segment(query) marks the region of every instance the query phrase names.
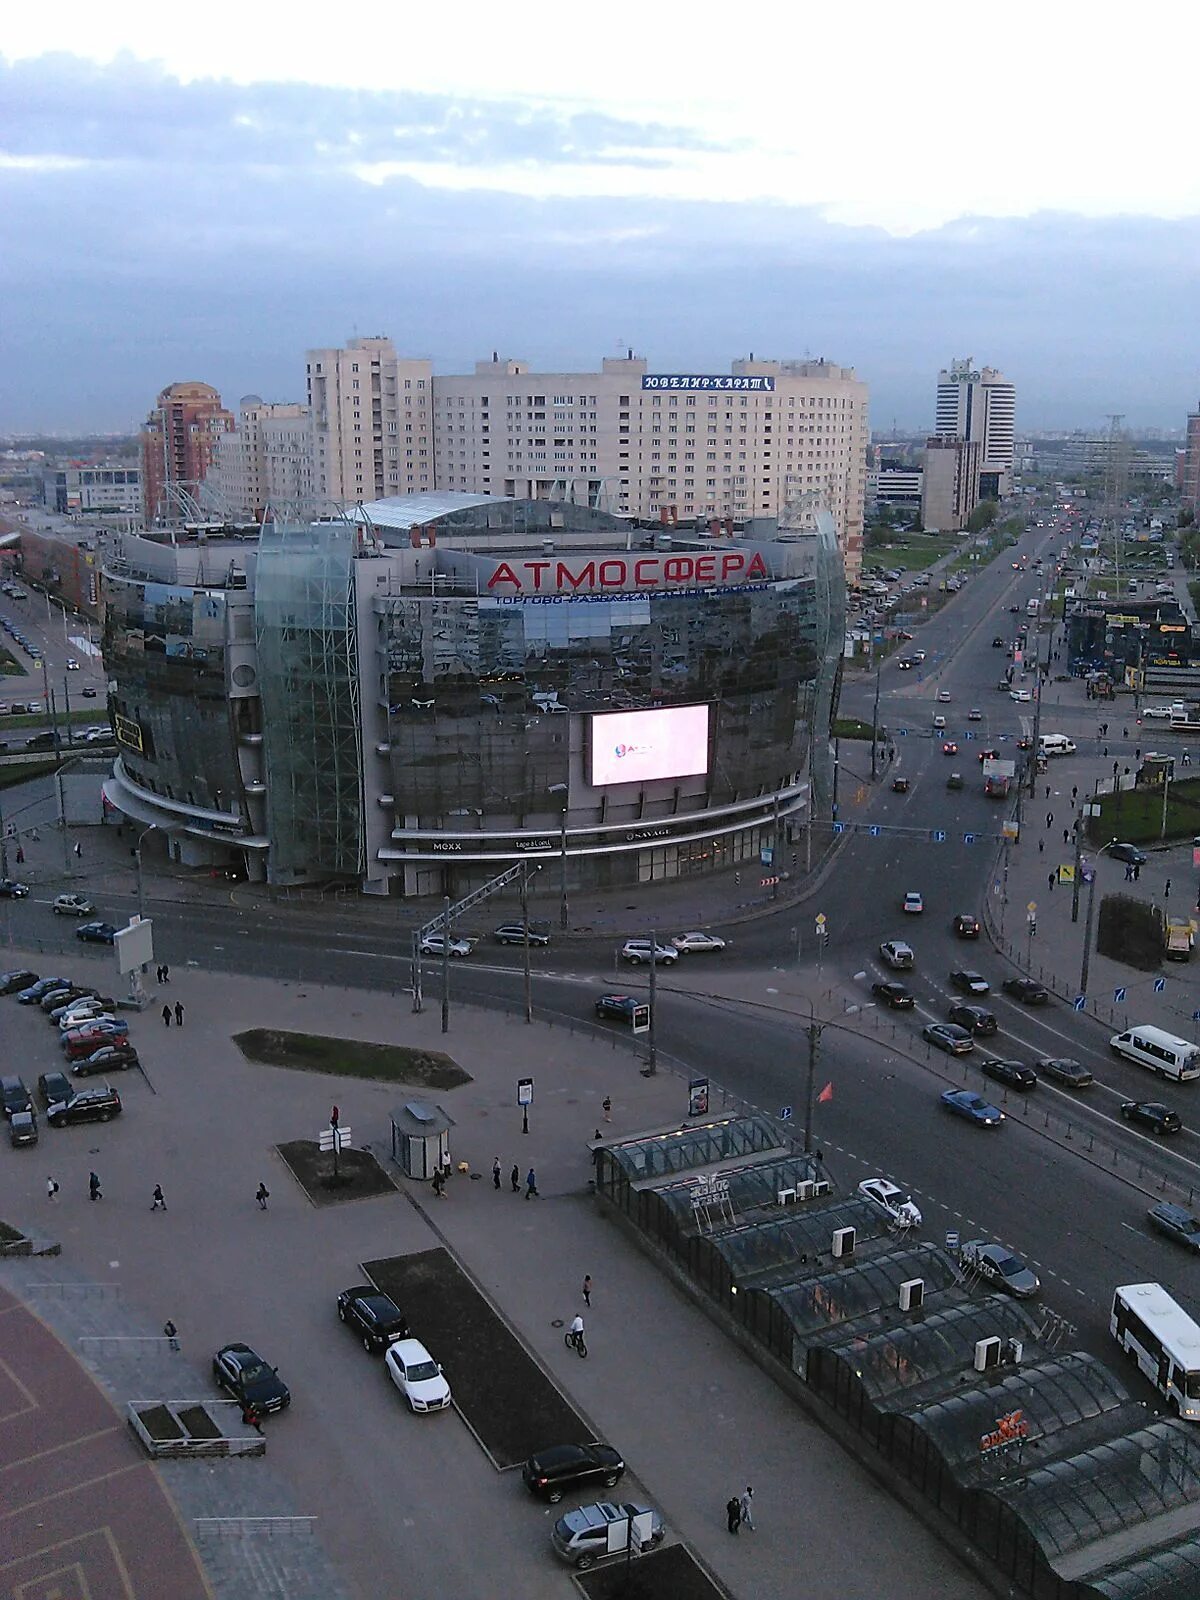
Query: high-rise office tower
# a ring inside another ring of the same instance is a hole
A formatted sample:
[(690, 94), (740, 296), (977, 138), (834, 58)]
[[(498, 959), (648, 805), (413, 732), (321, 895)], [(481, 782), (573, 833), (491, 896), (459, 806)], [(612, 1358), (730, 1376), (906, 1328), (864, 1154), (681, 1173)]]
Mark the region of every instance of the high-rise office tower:
[(954, 360), (938, 377), (934, 433), (943, 438), (956, 438), (980, 444), (979, 498), (993, 500), (1012, 491), (1015, 441), (1015, 386), (993, 367), (975, 368), (971, 357)]
[(1200, 407), (1189, 415), (1187, 419), (1181, 490), (1184, 504), (1191, 508), (1196, 517), (1200, 520)]
[(173, 384), (161, 391), (143, 426), (141, 441), (143, 508), (147, 526), (169, 509), (173, 489), (193, 497), (213, 464), (221, 437), (234, 427), (234, 418), (222, 405), (219, 392), (208, 384), (192, 381)]

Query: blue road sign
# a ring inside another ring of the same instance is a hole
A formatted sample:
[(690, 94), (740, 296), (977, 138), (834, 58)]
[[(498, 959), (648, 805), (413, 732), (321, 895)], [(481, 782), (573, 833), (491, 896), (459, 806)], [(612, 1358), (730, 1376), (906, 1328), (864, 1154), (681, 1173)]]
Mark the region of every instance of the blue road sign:
[(967, 845), (973, 845), (976, 841), (976, 834), (968, 832), (963, 835), (963, 843)]
[(967, 730), (964, 736), (966, 741), (971, 741), (977, 738), (976, 733), (972, 730)]
[(834, 822), (832, 825), (832, 830), (835, 835), (843, 833), (845, 830), (846, 824), (839, 822)]
[(882, 831), (880, 825), (871, 825), (868, 830), (871, 837), (879, 837)]
[(1200, 1021), (1200, 1010), (1193, 1012), (1192, 1017), (1192, 1021)]
[(1086, 995), (1082, 994), (1074, 998), (1073, 1005), (1073, 1009), (1077, 1012), (1081, 1012), (1085, 1009), (1086, 1001)]
[(907, 737), (909, 732), (908, 728), (902, 728), (898, 730), (899, 737)]
[(945, 1237), (945, 1248), (949, 1251), (957, 1251), (959, 1244), (959, 1234), (957, 1230), (947, 1230)]
[(945, 842), (947, 836), (945, 830), (934, 830), (932, 836), (933, 842)]
[(1126, 989), (1123, 985), (1114, 989), (1114, 1004), (1119, 1005), (1124, 1003), (1126, 998)]
[(780, 1108), (779, 1114), (779, 1120), (790, 1120), (793, 1116), (793, 1107), (790, 1105), (785, 1105)]
[(1160, 994), (1165, 991), (1166, 983), (1166, 978), (1160, 976), (1154, 980), (1154, 992)]

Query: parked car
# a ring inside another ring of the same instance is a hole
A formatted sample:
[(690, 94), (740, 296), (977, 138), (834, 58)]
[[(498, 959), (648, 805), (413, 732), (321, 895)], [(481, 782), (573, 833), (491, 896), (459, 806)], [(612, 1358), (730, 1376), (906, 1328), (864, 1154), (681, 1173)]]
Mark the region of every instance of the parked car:
[(1072, 1058), (1041, 1058), (1037, 1064), (1038, 1073), (1068, 1088), (1079, 1089), (1093, 1085), (1093, 1074), (1080, 1063)]
[(678, 959), (679, 952), (672, 947), (654, 943), (647, 939), (630, 939), (625, 941), (620, 952), (623, 960), (634, 965), (653, 960), (655, 965), (671, 965)]
[(7, 898), (23, 898), (28, 896), (30, 891), (27, 884), (7, 878), (0, 879), (0, 897)]
[(908, 914), (919, 914), (923, 912), (923, 899), (921, 893), (914, 891), (910, 891), (905, 894), (901, 910)]
[(1147, 1215), (1152, 1227), (1195, 1253), (1200, 1254), (1200, 1222), (1186, 1208), (1170, 1202), (1160, 1202), (1149, 1208)]
[(940, 1100), (944, 1109), (979, 1126), (997, 1127), (1005, 1121), (1005, 1115), (1002, 1111), (971, 1091), (953, 1088), (942, 1093)]
[(413, 1413), (425, 1413), (445, 1409), (451, 1405), (451, 1391), (440, 1364), (435, 1361), (422, 1343), (415, 1338), (404, 1338), (387, 1346), (384, 1357), (386, 1367), (393, 1382), (407, 1400)]
[(983, 1006), (966, 1002), (956, 1002), (949, 1007), (947, 1014), (948, 1021), (961, 1027), (974, 1036), (987, 1036), (998, 1032), (998, 1023), (994, 1013)]
[(1021, 1092), (1028, 1092), (1037, 1087), (1038, 1079), (1036, 1072), (1030, 1067), (1019, 1061), (1008, 1059), (988, 1059), (980, 1064), (983, 1074)]
[(988, 1283), (1018, 1298), (1034, 1298), (1040, 1291), (1040, 1279), (1031, 1268), (1000, 1243), (982, 1240), (973, 1240), (962, 1244), (959, 1254), (963, 1264), (974, 1269)]
[(894, 981), (873, 982), (871, 989), (872, 994), (891, 1009), (912, 1009), (915, 1004), (914, 994), (905, 985)]
[(60, 1038), (86, 1028), (111, 1027), (123, 1034), (128, 1033), (128, 1023), (122, 1019), (118, 1019), (115, 1014), (99, 1008), (99, 1001), (86, 1003), (78, 1007), (71, 1006), (57, 1024)]
[(55, 914), (85, 917), (91, 917), (95, 911), (94, 904), (83, 895), (76, 893), (65, 893), (57, 895), (52, 904), (52, 909)]
[(643, 1542), (642, 1549), (658, 1546), (665, 1534), (665, 1526), (661, 1515), (651, 1507), (635, 1503), (599, 1502), (571, 1510), (558, 1519), (551, 1530), (551, 1540), (554, 1551), (561, 1559), (581, 1570), (586, 1570), (608, 1554), (608, 1529), (613, 1523), (647, 1515), (652, 1519), (649, 1538)]
[(11, 969), (0, 973), (0, 995), (8, 995), (16, 993), (25, 989), (38, 981), (37, 974), (27, 969)]
[(115, 941), (116, 927), (109, 923), (101, 921), (92, 921), (80, 925), (75, 931), (76, 937), (82, 941), (113, 945)]
[(70, 980), (65, 977), (58, 976), (37, 979), (27, 987), (20, 990), (17, 995), (18, 1003), (27, 1005), (38, 1004), (45, 994), (54, 989), (70, 987)]
[(72, 1031), (61, 1039), (62, 1050), (70, 1062), (88, 1057), (103, 1045), (115, 1042), (124, 1042), (125, 1023), (103, 1024)]
[(1016, 999), (1027, 1005), (1036, 1005), (1045, 1004), (1050, 1000), (1049, 991), (1041, 984), (1029, 977), (1004, 979), (1001, 987), (1004, 994)]
[(439, 957), (443, 955), (444, 948), (448, 949), (448, 955), (452, 958), (465, 958), (471, 954), (472, 946), (470, 941), (459, 937), (451, 936), (447, 942), (443, 934), (436, 933), (427, 935), (420, 940), (420, 955)]
[[(493, 932), (493, 940), (502, 945), (523, 945), (527, 942), (525, 924), (509, 923), (496, 928)], [(530, 946), (544, 947), (550, 944), (550, 936), (547, 931), (535, 929), (531, 924), (528, 929), (528, 942)]]
[(594, 1007), (596, 1018), (621, 1020), (632, 1023), (635, 1009), (638, 1005), (643, 1005), (647, 1002), (630, 996), (614, 994), (606, 994), (597, 998)]
[(1115, 842), (1109, 846), (1107, 853), (1114, 859), (1125, 863), (1140, 866), (1148, 863), (1148, 854), (1129, 842)]
[(885, 964), (896, 970), (907, 970), (913, 968), (915, 961), (915, 956), (911, 946), (901, 940), (887, 940), (879, 946), (880, 955)]
[(925, 1026), (922, 1031), (922, 1039), (947, 1053), (956, 1055), (970, 1053), (974, 1048), (974, 1041), (971, 1033), (961, 1026), (951, 1023), (932, 1023)]
[(111, 1044), (102, 1045), (89, 1054), (70, 1062), (71, 1072), (79, 1076), (86, 1076), (110, 1070), (124, 1070), (139, 1066), (138, 1050), (122, 1041), (115, 1041)]
[(57, 1070), (40, 1074), (37, 1081), (39, 1095), (44, 1107), (69, 1100), (74, 1095), (74, 1088), (69, 1077), (64, 1073)]
[(280, 1411), (290, 1405), (291, 1396), (287, 1385), (279, 1378), (277, 1369), (270, 1366), (247, 1345), (242, 1343), (231, 1343), (217, 1351), (212, 1360), (213, 1376), (218, 1385), (244, 1406), (252, 1405), (259, 1414)]
[(341, 1292), (337, 1298), (337, 1312), (339, 1319), (360, 1336), (365, 1350), (373, 1354), (383, 1351), (389, 1344), (409, 1336), (408, 1320), (390, 1297), (369, 1286), (357, 1286)]
[(990, 993), (990, 985), (987, 979), (973, 969), (953, 969), (949, 975), (949, 980), (952, 986), (961, 992), (982, 996)]
[(70, 1099), (47, 1106), (47, 1122), (56, 1127), (91, 1121), (107, 1121), (122, 1112), (122, 1105), (119, 1094), (111, 1086), (104, 1084), (73, 1091)]
[(63, 1014), (77, 1004), (92, 1001), (97, 997), (94, 990), (86, 990), (74, 984), (64, 990), (50, 991), (41, 1000), (39, 1007), (49, 1020), (57, 1021), (59, 1015)]
[(884, 1214), (892, 1222), (904, 1227), (919, 1226), (922, 1221), (922, 1214), (909, 1195), (893, 1182), (882, 1177), (872, 1177), (860, 1181), (857, 1187), (858, 1195)]
[(1179, 1114), (1158, 1102), (1124, 1102), (1120, 1107), (1121, 1116), (1126, 1120), (1156, 1135), (1166, 1135), (1181, 1132), (1182, 1122)]
[(615, 1486), (625, 1472), (625, 1462), (617, 1451), (606, 1444), (595, 1442), (588, 1444), (568, 1444), (549, 1447), (537, 1452), (526, 1460), (522, 1468), (523, 1480), (532, 1494), (556, 1504), (568, 1490), (598, 1482), (610, 1488)]
[(707, 952), (716, 952), (726, 948), (726, 940), (719, 936), (702, 931), (694, 931), (674, 936), (671, 942), (674, 947), (682, 953)]
[(33, 1101), (27, 1086), (18, 1074), (6, 1074), (0, 1077), (0, 1105), (6, 1118), (10, 1118), (16, 1113), (22, 1111), (32, 1111)]
[(37, 1144), (39, 1136), (36, 1113), (32, 1109), (15, 1112), (8, 1120), (9, 1141), (11, 1146), (18, 1147)]

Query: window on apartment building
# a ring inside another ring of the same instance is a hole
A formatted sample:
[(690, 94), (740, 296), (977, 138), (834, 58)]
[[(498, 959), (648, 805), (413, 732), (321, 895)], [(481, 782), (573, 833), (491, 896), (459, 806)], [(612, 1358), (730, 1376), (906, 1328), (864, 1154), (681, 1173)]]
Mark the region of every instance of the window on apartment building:
[(620, 395), (618, 401), (619, 407), (627, 407), (631, 404), (629, 395)]
[(353, 374), (359, 372), (359, 364), (355, 362), (351, 364), (351, 370)]

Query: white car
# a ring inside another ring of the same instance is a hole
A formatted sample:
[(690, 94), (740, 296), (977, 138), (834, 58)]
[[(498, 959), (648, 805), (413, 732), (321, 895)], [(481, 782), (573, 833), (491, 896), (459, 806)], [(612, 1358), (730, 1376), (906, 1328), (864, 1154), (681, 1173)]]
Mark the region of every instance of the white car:
[[(420, 951), (421, 955), (441, 957), (445, 942), (443, 934), (429, 934), (420, 941)], [(451, 936), (448, 942), (448, 955), (453, 958), (463, 958), (471, 955), (472, 943), (468, 940)]]
[(391, 1379), (406, 1399), (414, 1412), (422, 1413), (449, 1408), (451, 1401), (451, 1391), (442, 1369), (419, 1340), (409, 1338), (393, 1342), (386, 1351), (384, 1358)]
[(895, 1225), (902, 1228), (921, 1226), (922, 1215), (919, 1209), (899, 1186), (882, 1177), (873, 1177), (861, 1181), (858, 1186), (858, 1194), (877, 1208)]
[(673, 946), (682, 953), (717, 951), (726, 949), (726, 941), (720, 937), (701, 931), (694, 931), (675, 936), (672, 940)]
[(942, 715), (935, 715), (933, 718), (933, 728), (940, 731), (946, 729), (946, 718)]
[(923, 897), (919, 892), (913, 891), (905, 894), (902, 908), (905, 913), (912, 914), (919, 914), (923, 912)]
[(653, 960), (655, 965), (663, 964), (670, 965), (678, 959), (679, 952), (676, 948), (655, 943), (653, 948), (649, 939), (629, 939), (622, 945), (621, 958), (631, 964), (635, 965)]
[(1021, 703), (1029, 703), (1032, 699), (1032, 692), (1028, 689), (1014, 688), (1010, 690), (1010, 697), (1014, 702)]
[(944, 689), (940, 689), (937, 693), (937, 701), (940, 703), (950, 703), (952, 698), (950, 692)]
[(80, 664), (78, 660), (72, 657), (67, 659), (66, 664), (66, 670), (71, 671), (80, 671)]
[(115, 1021), (114, 1015), (104, 1006), (98, 1003), (85, 1003), (71, 1008), (56, 1019), (60, 1032), (97, 1020)]
[(1172, 714), (1170, 707), (1160, 707), (1148, 707), (1144, 708), (1142, 714), (1145, 719), (1170, 721)]
[(55, 914), (74, 915), (84, 917), (92, 917), (95, 913), (95, 908), (91, 901), (81, 894), (73, 893), (65, 893), (57, 896), (52, 904), (52, 909)]
[(907, 943), (897, 940), (888, 940), (879, 946), (881, 958), (888, 966), (896, 970), (908, 970), (914, 966), (915, 958), (914, 950)]

